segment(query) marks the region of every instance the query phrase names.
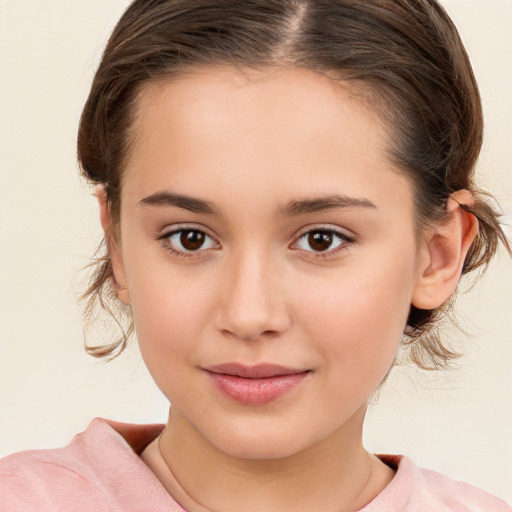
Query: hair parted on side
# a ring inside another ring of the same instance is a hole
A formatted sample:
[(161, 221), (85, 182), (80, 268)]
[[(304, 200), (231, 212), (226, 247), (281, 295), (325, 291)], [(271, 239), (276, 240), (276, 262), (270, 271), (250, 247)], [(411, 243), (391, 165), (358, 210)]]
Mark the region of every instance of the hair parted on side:
[[(116, 26), (106, 46), (81, 117), (78, 135), (78, 159), (84, 176), (93, 183), (104, 186), (114, 223), (119, 221), (123, 169), (130, 147), (135, 101), (144, 86), (154, 81), (177, 76), (191, 68), (218, 65), (258, 68), (273, 66), (292, 66), (340, 76), (342, 81), (358, 81), (371, 91), (372, 101), (391, 130), (392, 147), (390, 157), (410, 178), (414, 186), (418, 232), (430, 222), (439, 222), (446, 214), (446, 204), (451, 193), (464, 188), (471, 191), (475, 199), (472, 205), (460, 205), (478, 218), (479, 233), (465, 260), (463, 274), (486, 268), (496, 251), (500, 241), (510, 250), (491, 197), (477, 188), (474, 182), (474, 173), (483, 138), (483, 118), (479, 92), (469, 59), (456, 29), (445, 10), (433, 0), (249, 0), (134, 0)], [(436, 310), (421, 310), (412, 306), (404, 336), (404, 345), (412, 362), (424, 369), (444, 368), (457, 354), (442, 343), (435, 326), (450, 306), (449, 302)], [(90, 285), (83, 297), (88, 300), (86, 314), (92, 319), (96, 303), (112, 314), (121, 327), (127, 321), (120, 338), (112, 344), (87, 348), (91, 354), (100, 357), (114, 357), (123, 350), (133, 327), (129, 309), (118, 308), (111, 284), (113, 275), (107, 245), (102, 244)]]

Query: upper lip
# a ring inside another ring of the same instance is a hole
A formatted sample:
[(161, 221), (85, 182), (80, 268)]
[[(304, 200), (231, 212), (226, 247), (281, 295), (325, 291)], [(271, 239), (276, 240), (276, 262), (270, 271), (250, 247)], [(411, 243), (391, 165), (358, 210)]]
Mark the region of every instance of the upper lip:
[(235, 376), (252, 379), (265, 378), (303, 373), (308, 370), (292, 368), (279, 365), (266, 363), (255, 365), (246, 365), (232, 362), (234, 363), (225, 363), (204, 368), (204, 370), (213, 373)]

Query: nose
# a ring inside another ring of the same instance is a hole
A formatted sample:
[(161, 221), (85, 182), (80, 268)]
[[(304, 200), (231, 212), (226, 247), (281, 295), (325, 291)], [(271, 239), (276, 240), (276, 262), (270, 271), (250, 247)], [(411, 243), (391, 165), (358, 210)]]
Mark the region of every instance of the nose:
[(272, 264), (268, 257), (255, 251), (246, 250), (244, 254), (232, 259), (226, 267), (217, 309), (216, 322), (217, 329), (224, 333), (246, 341), (251, 341), (263, 337), (275, 337), (284, 332), (289, 328), (291, 321), (284, 294), (283, 273), (276, 264)]

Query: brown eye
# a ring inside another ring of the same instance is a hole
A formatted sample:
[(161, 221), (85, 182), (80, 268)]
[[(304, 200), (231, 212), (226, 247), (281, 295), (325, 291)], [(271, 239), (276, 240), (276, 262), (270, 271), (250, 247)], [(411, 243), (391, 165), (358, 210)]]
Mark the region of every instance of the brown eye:
[(180, 242), (184, 249), (188, 251), (195, 251), (201, 248), (205, 241), (206, 236), (203, 232), (192, 230), (185, 230), (181, 232), (180, 238)]
[(185, 255), (188, 253), (197, 253), (209, 249), (218, 248), (219, 244), (211, 237), (203, 231), (194, 229), (179, 229), (171, 233), (164, 235), (160, 238), (165, 246), (170, 252)]
[(351, 242), (353, 240), (339, 232), (334, 230), (324, 229), (316, 229), (303, 234), (296, 243), (296, 247), (302, 250), (313, 253), (334, 253), (339, 248)]
[(311, 248), (315, 251), (323, 252), (329, 249), (332, 244), (333, 240), (333, 235), (329, 232), (318, 231), (314, 231), (308, 234), (308, 243)]

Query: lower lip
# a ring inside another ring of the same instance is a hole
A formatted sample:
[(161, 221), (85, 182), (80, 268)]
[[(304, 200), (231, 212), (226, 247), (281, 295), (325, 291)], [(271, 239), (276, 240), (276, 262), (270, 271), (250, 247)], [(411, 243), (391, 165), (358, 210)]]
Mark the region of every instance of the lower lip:
[(251, 379), (237, 376), (217, 373), (207, 372), (214, 384), (221, 393), (241, 404), (256, 405), (268, 403), (274, 401), (298, 387), (309, 372), (276, 376), (272, 377)]

